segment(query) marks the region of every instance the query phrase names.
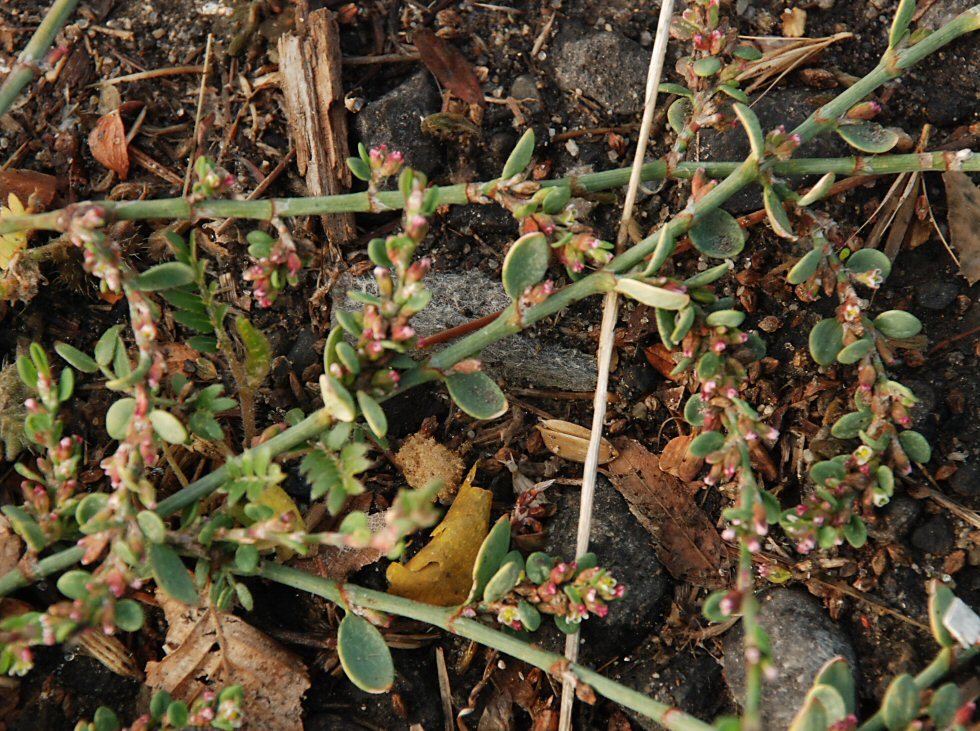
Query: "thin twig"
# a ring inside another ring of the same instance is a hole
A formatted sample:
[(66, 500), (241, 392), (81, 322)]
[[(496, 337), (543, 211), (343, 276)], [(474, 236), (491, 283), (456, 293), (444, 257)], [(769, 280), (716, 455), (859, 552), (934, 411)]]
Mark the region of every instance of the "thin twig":
[[(576, 557), (582, 556), (588, 549), (600, 447), (607, 404), (606, 398), (614, 343), (615, 327), (618, 315), (618, 295), (614, 290), (605, 294), (597, 357), (598, 368), (591, 433), (583, 473), (576, 544)], [(658, 88), (663, 69), (674, 1), (662, 0), (655, 42), (652, 50), (647, 79), (644, 110), (617, 239), (617, 252), (621, 252), (627, 240), (656, 106)], [(574, 680), (566, 676), (563, 680), (559, 725), (559, 731), (567, 731), (571, 728), (574, 699)], [(578, 658), (579, 635), (577, 631), (566, 637), (565, 656), (573, 664)]]
[(91, 88), (115, 85), (170, 76), (190, 74), (200, 74), (205, 72), (206, 68), (206, 63), (203, 65), (188, 65), (155, 69), (133, 73), (99, 81), (88, 86)]
[(200, 86), (190, 155), (183, 183), (182, 196), (186, 197), (189, 191), (196, 157), (197, 156), (199, 128), (203, 113), (203, 106), (208, 73), (210, 65), (213, 40), (213, 34), (209, 34), (207, 39), (204, 62), (202, 66)]

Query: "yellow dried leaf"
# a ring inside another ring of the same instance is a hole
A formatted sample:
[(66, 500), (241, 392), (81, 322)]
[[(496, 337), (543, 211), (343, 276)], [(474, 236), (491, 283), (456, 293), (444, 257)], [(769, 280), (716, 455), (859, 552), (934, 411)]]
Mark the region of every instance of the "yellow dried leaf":
[[(26, 230), (12, 233), (0, 234), (0, 270), (7, 269), (14, 257), (22, 251), (27, 248), (28, 236)], [(15, 194), (9, 193), (7, 206), (0, 206), (0, 221), (8, 217), (22, 215), (26, 212), (24, 206)]]
[(470, 473), (441, 523), (433, 529), (429, 543), (405, 564), (392, 563), (388, 569), (389, 593), (418, 601), (441, 606), (451, 606), (463, 603), (470, 592), (473, 568), (479, 550), (488, 532), (492, 493), (471, 484), (475, 468)]

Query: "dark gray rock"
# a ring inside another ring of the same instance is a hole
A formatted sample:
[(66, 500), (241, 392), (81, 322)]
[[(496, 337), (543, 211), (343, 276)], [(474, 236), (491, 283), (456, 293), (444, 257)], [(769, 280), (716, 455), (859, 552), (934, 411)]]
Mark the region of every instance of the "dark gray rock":
[[(759, 621), (769, 634), (777, 679), (765, 683), (763, 695), (763, 727), (769, 729), (783, 729), (788, 728), (818, 671), (829, 660), (837, 656), (844, 656), (857, 676), (854, 650), (843, 629), (828, 617), (821, 602), (802, 589), (773, 589), (760, 599)], [(737, 700), (744, 698), (745, 688), (745, 666), (742, 642), (742, 630), (740, 624), (724, 636), (724, 675), (730, 689)]]
[(537, 82), (533, 75), (528, 74), (524, 74), (515, 78), (511, 84), (510, 95), (516, 99), (541, 99), (541, 94), (537, 87)]
[[(755, 103), (752, 108), (758, 117), (763, 131), (767, 133), (782, 125), (789, 131), (801, 123), (820, 106), (821, 97), (815, 91), (796, 89), (773, 89)], [(740, 127), (723, 133), (708, 128), (700, 132), (700, 145), (697, 159), (708, 161), (742, 161), (750, 153), (748, 139)], [(793, 156), (800, 158), (835, 157), (853, 154), (848, 145), (834, 133), (819, 136), (802, 145)], [(725, 209), (738, 213), (761, 208), (761, 190), (756, 184), (743, 189), (724, 204)], [(793, 182), (807, 181), (812, 178), (800, 178)]]
[(974, 461), (960, 465), (959, 469), (949, 478), (948, 483), (953, 492), (962, 497), (975, 498), (980, 497), (980, 463)]
[(917, 302), (924, 308), (935, 310), (943, 310), (953, 303), (959, 291), (957, 283), (953, 281), (941, 278), (930, 278), (916, 287)]
[(941, 555), (948, 553), (953, 547), (955, 536), (952, 523), (946, 515), (938, 514), (933, 516), (913, 531), (911, 538), (911, 542), (913, 546), (927, 553)]
[(635, 114), (641, 111), (643, 106), (643, 82), (650, 56), (641, 46), (616, 32), (593, 31), (583, 35), (572, 31), (565, 31), (554, 41), (553, 62), (555, 78), (561, 90), (572, 93), (579, 92), (601, 104), (609, 113), (619, 115)]
[(934, 427), (937, 419), (936, 411), (937, 399), (935, 388), (924, 380), (907, 378), (902, 379), (902, 383), (911, 389), (918, 401), (909, 411), (909, 415), (912, 420), (912, 428), (921, 431), (925, 431)]
[[(594, 390), (596, 378), (596, 362), (594, 356), (535, 337), (537, 330), (511, 336), (487, 347), (479, 355), (490, 375), (516, 383), (528, 383), (541, 387), (578, 391)], [(425, 281), (433, 296), (431, 304), (413, 318), (412, 323), (419, 335), (423, 337), (502, 310), (511, 303), (499, 280), (491, 279), (478, 271), (472, 270), (464, 273), (431, 273)], [(345, 296), (350, 289), (377, 293), (373, 277), (350, 278), (344, 275), (332, 289), (333, 305), (342, 309), (351, 310), (361, 307)], [(440, 350), (434, 347), (428, 353)]]
[(883, 508), (878, 513), (878, 519), (874, 526), (869, 526), (869, 533), (871, 537), (880, 543), (897, 543), (905, 536), (911, 526), (921, 513), (922, 507), (920, 502), (904, 495), (900, 495), (895, 497)]
[(438, 112), (441, 107), (441, 99), (436, 87), (427, 71), (421, 70), (401, 84), (381, 97), (367, 104), (355, 118), (355, 128), (358, 139), (369, 148), (385, 143), (392, 149), (403, 152), (407, 165), (431, 175), (441, 166), (443, 156), (437, 141), (421, 131), (421, 121), (425, 116)]
[[(605, 673), (618, 682), (660, 702), (676, 707), (689, 714), (709, 722), (718, 714), (724, 695), (721, 665), (704, 649), (687, 650), (676, 653), (664, 666), (654, 659), (658, 649), (657, 637), (647, 640), (628, 657), (611, 666)], [(640, 728), (651, 731), (663, 728), (646, 717), (626, 710), (634, 724)]]
[[(599, 565), (608, 569), (617, 580), (627, 586), (624, 597), (610, 605), (610, 612), (604, 619), (590, 618), (582, 624), (583, 649), (582, 660), (597, 663), (628, 652), (658, 627), (667, 585), (667, 578), (654, 550), (651, 537), (630, 512), (627, 503), (606, 478), (598, 476), (596, 487), (590, 548), (598, 557)], [(567, 560), (575, 555), (578, 514), (579, 490), (564, 490), (560, 497), (551, 496), (557, 503), (557, 512), (548, 527), (548, 541), (545, 551), (557, 558)]]

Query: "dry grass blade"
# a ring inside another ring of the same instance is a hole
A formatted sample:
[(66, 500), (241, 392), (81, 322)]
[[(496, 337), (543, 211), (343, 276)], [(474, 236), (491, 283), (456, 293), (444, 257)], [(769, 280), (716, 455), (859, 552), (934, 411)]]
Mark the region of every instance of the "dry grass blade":
[(80, 634), (69, 643), (75, 647), (81, 652), (97, 660), (106, 668), (117, 675), (142, 681), (144, 677), (132, 654), (117, 637), (105, 635), (100, 629), (88, 629)]
[(712, 522), (695, 502), (689, 491), (682, 481), (661, 469), (658, 458), (637, 442), (624, 439), (615, 443), (621, 455), (608, 466), (610, 478), (618, 491), (625, 497), (634, 516), (654, 538), (658, 557), (674, 578), (712, 589), (726, 587), (729, 562), (725, 545)]
[(190, 703), (206, 690), (241, 684), (245, 695), (243, 710), (251, 728), (301, 731), (303, 727), (301, 698), (310, 686), (308, 673), (302, 661), (266, 635), (233, 615), (185, 605), (161, 594), (161, 601), (169, 626), (165, 647), (168, 654), (162, 661), (147, 663), (146, 684), (154, 690), (167, 690), (177, 699)]
[(752, 81), (745, 89), (746, 93), (752, 94), (773, 79), (770, 88), (786, 75), (832, 44), (853, 37), (852, 33), (842, 32), (831, 36), (813, 39), (805, 38), (786, 38), (771, 36), (740, 36), (742, 40), (754, 41), (764, 48), (763, 56), (758, 60), (747, 63), (745, 69), (735, 78), (741, 83)]

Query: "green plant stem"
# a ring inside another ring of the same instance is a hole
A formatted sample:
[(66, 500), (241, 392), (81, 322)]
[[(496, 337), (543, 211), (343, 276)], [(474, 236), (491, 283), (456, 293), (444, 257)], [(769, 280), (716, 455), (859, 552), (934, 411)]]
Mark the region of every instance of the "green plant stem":
[[(737, 577), (737, 587), (741, 597), (741, 610), (743, 630), (746, 674), (746, 690), (742, 720), (742, 731), (758, 731), (762, 728), (761, 719), (762, 693), (762, 669), (760, 661), (760, 651), (757, 635), (759, 630), (758, 619), (758, 603), (755, 597), (752, 555), (745, 540), (739, 540), (739, 565)], [(739, 436), (739, 447), (741, 458), (741, 469), (745, 475), (740, 486), (740, 509), (750, 516), (758, 497), (748, 445), (743, 437)], [(729, 434), (738, 434), (735, 424), (727, 423)]]
[[(78, 562), (84, 554), (84, 549), (76, 546), (55, 553), (41, 560), (26, 574), (18, 567), (0, 577), (0, 597), (5, 595), (34, 581), (65, 569)], [(163, 518), (171, 516), (214, 492), (227, 479), (229, 462), (241, 463), (241, 456), (237, 456), (221, 467), (160, 502), (154, 511)], [(332, 421), (327, 409), (319, 409), (294, 426), (273, 437), (255, 449), (265, 449), (273, 456), (286, 452), (319, 435)]]
[(574, 664), (567, 664), (561, 655), (543, 650), (527, 642), (494, 629), (475, 620), (459, 617), (458, 608), (434, 606), (345, 583), (341, 586), (337, 582), (277, 564), (265, 564), (258, 574), (263, 578), (316, 595), (343, 606), (348, 604), (394, 614), (421, 621), (495, 649), (535, 666), (553, 675), (560, 676), (565, 668), (604, 697), (644, 715), (672, 731), (707, 731), (713, 727), (674, 707), (661, 703), (611, 680), (587, 668)]
[[(915, 686), (921, 691), (931, 687), (937, 682), (958, 666), (964, 665), (980, 655), (980, 647), (974, 647), (969, 649), (956, 651), (959, 648), (944, 648), (937, 655), (935, 659), (914, 678)], [(859, 726), (858, 731), (879, 731), (885, 727), (883, 711), (879, 709), (873, 716)]]
[(79, 0), (55, 0), (28, 43), (20, 54), (14, 67), (0, 88), (0, 116), (6, 114), (22, 90), (36, 75), (38, 71), (37, 65), (42, 62), (57, 34), (77, 4)]
[[(191, 203), (185, 197), (144, 201), (97, 201), (98, 205), (105, 207), (110, 217), (119, 220), (173, 219), (179, 220), (236, 218), (269, 221), (273, 218), (348, 212), (371, 212), (373, 202), (366, 192), (321, 197), (238, 200), (216, 199)], [(920, 154), (900, 154), (875, 157), (851, 157), (773, 161), (769, 167), (775, 175), (786, 177), (830, 173), (840, 175), (883, 175), (907, 172), (942, 172), (953, 166), (968, 172), (980, 171), (980, 154), (953, 163), (954, 152), (928, 152)], [(668, 172), (667, 163), (661, 160), (644, 165), (641, 180), (690, 179), (699, 168), (712, 178), (729, 176), (742, 163), (736, 162), (682, 162)], [(624, 168), (541, 182), (544, 187), (570, 185), (579, 194), (592, 193), (623, 187), (628, 181), (630, 169)], [(21, 230), (61, 230), (63, 209), (44, 213), (9, 217), (0, 222), (0, 234)], [(465, 204), (477, 201), (476, 193), (483, 183), (439, 186), (441, 204)], [(392, 210), (402, 209), (404, 201), (398, 191), (383, 191), (374, 196), (375, 203)]]

